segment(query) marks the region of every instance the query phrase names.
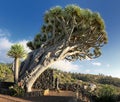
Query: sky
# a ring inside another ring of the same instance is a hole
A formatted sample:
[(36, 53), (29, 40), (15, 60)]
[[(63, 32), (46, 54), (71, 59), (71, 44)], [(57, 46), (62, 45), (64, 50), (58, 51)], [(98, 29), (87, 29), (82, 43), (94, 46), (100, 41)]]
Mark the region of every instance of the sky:
[(120, 36), (120, 8), (119, 3), (120, 5), (120, 0), (69, 0), (21, 0), (0, 0), (0, 62), (7, 63), (8, 63), (14, 60), (5, 55), (9, 49), (12, 44), (18, 43), (23, 44), (27, 51), (31, 51), (26, 47), (26, 43), (34, 38), (35, 35), (39, 32), (40, 32), (40, 28), (43, 23), (43, 19), (45, 11), (50, 9), (52, 7), (59, 6), (57, 5), (64, 7), (69, 4), (75, 4), (79, 6), (84, 9), (90, 9), (94, 12), (99, 12), (103, 19), (104, 19), (108, 36), (108, 44), (103, 47), (102, 50), (102, 56), (98, 58), (93, 60), (89, 60), (70, 62), (64, 60), (57, 62), (53, 65), (51, 66), (56, 68), (61, 69), (64, 71), (76, 72), (94, 74), (102, 74), (109, 75), (114, 77), (118, 77), (120, 78)]

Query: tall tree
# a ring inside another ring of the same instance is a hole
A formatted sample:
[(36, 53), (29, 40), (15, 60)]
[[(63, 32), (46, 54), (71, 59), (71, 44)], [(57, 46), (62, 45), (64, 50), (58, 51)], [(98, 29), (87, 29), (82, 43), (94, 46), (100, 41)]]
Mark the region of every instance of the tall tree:
[(91, 11), (87, 9), (82, 9), (78, 6), (74, 5), (69, 5), (64, 8), (59, 7), (59, 6), (52, 8), (45, 13), (44, 19), (44, 23), (41, 29), (41, 32), (35, 36), (34, 40), (27, 43), (28, 47), (32, 50), (33, 50), (29, 55), (25, 62), (23, 64), (21, 68), (20, 82), (28, 88), (28, 91), (31, 91), (31, 88), (33, 84), (40, 74), (47, 69), (50, 65), (56, 61), (65, 59), (71, 61), (73, 61), (79, 59), (81, 60), (89, 58), (91, 59), (99, 57), (101, 54), (101, 47), (105, 44), (107, 43), (107, 34), (106, 34), (104, 22), (100, 15)]
[(26, 53), (23, 46), (19, 44), (14, 44), (14, 46), (13, 44), (7, 54), (9, 56), (13, 58), (14, 58), (14, 82), (17, 83), (18, 82), (19, 72), (19, 61), (20, 63), (19, 58), (23, 58), (26, 54)]

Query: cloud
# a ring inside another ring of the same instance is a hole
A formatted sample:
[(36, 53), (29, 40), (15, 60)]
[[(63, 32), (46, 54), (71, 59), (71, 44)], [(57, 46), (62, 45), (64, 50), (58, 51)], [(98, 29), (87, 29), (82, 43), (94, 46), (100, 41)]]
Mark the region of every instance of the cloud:
[(100, 66), (103, 65), (99, 62), (93, 62), (92, 65), (96, 66)]
[(0, 62), (7, 63), (11, 62), (13, 60), (7, 56), (7, 53), (11, 46), (12, 45), (16, 43), (18, 43), (22, 45), (23, 45), (24, 49), (28, 52), (32, 51), (26, 46), (26, 44), (28, 41), (29, 40), (24, 40), (16, 42), (14, 42), (14, 43), (9, 40), (9, 39), (4, 37), (0, 37), (0, 42), (1, 40), (0, 47)]
[(80, 72), (80, 67), (82, 66), (79, 66), (70, 62), (65, 60), (60, 60), (62, 61), (58, 61), (54, 63), (51, 67), (54, 68), (64, 71), (71, 72)]
[(0, 37), (0, 62), (4, 62), (3, 63), (11, 61), (11, 60), (7, 55), (7, 51), (8, 51), (10, 47), (13, 43), (8, 40), (8, 39), (4, 37)]
[(28, 52), (30, 52), (30, 50), (26, 45), (26, 44), (28, 41), (29, 40), (24, 40), (16, 42), (13, 42), (8, 39), (8, 35), (10, 35), (10, 33), (5, 30), (0, 29), (0, 62), (5, 63), (7, 63), (12, 62), (13, 58), (12, 60), (11, 58), (7, 56), (7, 53), (11, 46), (12, 45), (16, 43), (19, 43), (24, 46), (25, 50)]
[(8, 40), (8, 39), (4, 37), (0, 37), (0, 50), (6, 50), (10, 48), (10, 47), (13, 43)]

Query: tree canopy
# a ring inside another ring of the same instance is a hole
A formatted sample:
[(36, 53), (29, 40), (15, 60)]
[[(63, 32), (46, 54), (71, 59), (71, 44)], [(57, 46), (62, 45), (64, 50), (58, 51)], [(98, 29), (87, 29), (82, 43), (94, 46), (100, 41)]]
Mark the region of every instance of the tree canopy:
[(101, 47), (105, 44), (107, 43), (107, 35), (105, 29), (105, 25), (103, 20), (101, 16), (97, 13), (95, 13), (87, 9), (83, 9), (78, 6), (74, 5), (69, 5), (64, 8), (58, 6), (50, 9), (51, 10), (46, 11), (45, 15), (44, 16), (44, 24), (42, 25), (40, 33), (35, 36), (34, 40), (27, 43), (28, 47), (33, 50), (30, 54), (29, 52), (28, 58), (22, 63), (20, 75), (20, 80), (23, 86), (25, 86), (26, 85), (28, 93), (30, 91), (32, 86), (35, 81), (40, 75), (42, 73), (54, 63), (54, 62), (65, 59), (71, 61), (73, 61), (79, 59), (81, 60), (89, 58), (92, 59), (100, 56), (101, 54)]
[(103, 20), (99, 13), (93, 12), (88, 9), (83, 9), (78, 6), (74, 5), (69, 5), (64, 8), (57, 6), (47, 11), (46, 12), (44, 18), (44, 23), (41, 29), (41, 32), (35, 36), (34, 40), (27, 43), (28, 47), (33, 50), (37, 49), (41, 47), (45, 47), (57, 44), (61, 42), (61, 41), (63, 42), (63, 46), (65, 47), (67, 46), (72, 47), (70, 51), (69, 49), (67, 56), (65, 58), (69, 60), (76, 59), (85, 59), (88, 57), (92, 59), (93, 58), (99, 57), (101, 55), (101, 51), (100, 49), (103, 45), (107, 43), (107, 37), (105, 29), (105, 25)]
[(13, 58), (20, 58), (25, 57), (26, 53), (26, 51), (25, 51), (23, 46), (19, 44), (14, 44), (14, 46), (13, 44), (7, 54), (9, 56)]

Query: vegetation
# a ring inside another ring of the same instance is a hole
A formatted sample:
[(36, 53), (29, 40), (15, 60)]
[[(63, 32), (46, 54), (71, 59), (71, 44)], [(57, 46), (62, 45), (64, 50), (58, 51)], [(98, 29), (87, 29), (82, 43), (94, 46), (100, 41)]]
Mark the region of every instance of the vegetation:
[[(106, 84), (107, 80), (106, 82), (101, 84), (98, 80), (102, 79), (103, 77), (104, 76), (104, 78), (110, 77), (112, 81), (113, 79), (115, 83), (116, 81), (114, 80), (120, 81), (120, 79), (118, 78), (114, 78), (110, 76), (99, 75), (84, 74), (76, 73), (63, 72), (59, 70), (54, 69), (52, 72), (52, 69), (48, 69), (50, 70), (47, 70), (43, 73), (41, 75), (36, 81), (33, 86), (33, 88), (38, 89), (49, 89), (47, 88), (52, 89), (56, 87), (54, 87), (55, 85), (55, 79), (58, 78), (59, 80), (59, 89), (62, 90), (67, 90), (75, 92), (79, 92), (80, 93), (79, 95), (83, 94), (82, 95), (83, 97), (87, 96), (89, 100), (90, 99), (95, 100), (95, 102), (115, 102), (119, 100), (118, 98), (120, 97), (120, 87), (116, 86), (115, 87), (116, 83)], [(97, 87), (93, 88), (89, 85), (97, 85), (95, 86)], [(47, 84), (46, 82), (47, 79)], [(53, 78), (52, 76), (53, 74)], [(45, 85), (44, 83), (45, 81)], [(78, 79), (79, 78), (81, 79)]]
[(25, 92), (26, 91), (19, 86), (15, 84), (15, 85), (10, 87), (9, 90), (11, 96), (24, 96)]
[[(100, 56), (101, 54), (100, 49), (103, 45), (107, 43), (107, 35), (106, 35), (104, 22), (100, 15), (97, 13), (93, 13), (92, 11), (83, 9), (75, 5), (69, 5), (64, 8), (59, 7), (59, 6), (52, 8), (45, 13), (44, 19), (44, 23), (41, 29), (41, 33), (36, 35), (33, 41), (28, 42), (27, 44), (30, 49), (33, 50), (37, 49), (41, 47), (45, 47), (50, 46), (54, 44), (56, 44), (62, 41), (63, 42), (65, 47), (72, 47), (72, 46), (74, 47), (70, 49), (69, 53), (72, 52), (77, 51), (76, 53), (72, 54), (67, 54), (70, 56), (65, 56), (65, 58), (70, 60), (75, 59), (86, 59), (86, 56), (91, 58)], [(63, 40), (64, 38), (64, 42)]]
[(77, 73), (63, 72), (59, 70), (54, 69), (55, 71), (54, 77), (55, 76), (56, 76), (60, 78), (61, 82), (68, 82), (67, 80), (69, 79), (69, 82), (73, 82), (73, 81), (76, 82), (76, 81), (83, 82), (87, 82), (92, 83), (99, 84), (103, 85), (101, 84), (105, 85), (108, 84), (106, 85), (111, 85), (116, 87), (120, 87), (120, 78), (116, 78), (111, 76), (106, 76), (102, 74), (97, 75), (87, 74)]
[(20, 58), (24, 57), (26, 53), (23, 46), (19, 44), (15, 44), (14, 46), (13, 44), (7, 54), (9, 56), (13, 58), (14, 58), (14, 82), (17, 83), (18, 82), (19, 70), (19, 61), (20, 63), (19, 58)]
[[(75, 92), (78, 91), (82, 93), (83, 94), (89, 94), (87, 95), (91, 97), (94, 96), (96, 97), (92, 98), (96, 101), (94, 102), (117, 102), (115, 101), (120, 99), (118, 99), (120, 96), (120, 88), (118, 84), (119, 81), (120, 83), (120, 79), (118, 78), (114, 78), (110, 76), (100, 75), (83, 74), (77, 73), (73, 73), (63, 72), (59, 70), (54, 69), (53, 72), (50, 68), (49, 70), (51, 71), (46, 71), (43, 73), (42, 73), (41, 77), (39, 77), (36, 81), (33, 86), (33, 88), (42, 89), (40, 88), (45, 89), (50, 88), (51, 90), (53, 86), (54, 88), (54, 82), (53, 82), (55, 78), (59, 78), (59, 85), (60, 89), (66, 90), (70, 90)], [(2, 80), (0, 81), (6, 81), (11, 82), (9, 81), (13, 80), (13, 75), (12, 71), (9, 67), (12, 65), (10, 64), (0, 64), (0, 66), (3, 66), (0, 68), (0, 72), (2, 72), (0, 78), (4, 80)], [(2, 93), (7, 94), (14, 96), (23, 96), (25, 91), (26, 90), (21, 89), (19, 86), (15, 85), (14, 86), (9, 88), (9, 91), (7, 91), (1, 90)], [(94, 91), (90, 91), (89, 87), (86, 89), (84, 89), (84, 86), (88, 86), (91, 84), (89, 83), (94, 83), (97, 87)], [(113, 83), (107, 83), (108, 81), (103, 79), (104, 76), (105, 79), (109, 77), (109, 80), (113, 81)], [(101, 81), (99, 83), (99, 79), (100, 80), (102, 80), (102, 78), (104, 83), (101, 84)], [(5, 80), (4, 78), (4, 74), (5, 76), (7, 72), (7, 77), (6, 75)], [(3, 70), (7, 71), (6, 72), (5, 74)], [(88, 79), (89, 76), (89, 81)], [(86, 79), (88, 80), (85, 80)]]
[[(55, 77), (57, 76), (60, 80), (60, 88), (72, 90), (74, 90), (72, 91), (76, 90), (77, 87), (79, 91), (80, 89), (80, 93), (83, 88), (83, 95), (84, 93), (86, 94), (87, 92), (88, 96), (88, 97), (92, 98), (96, 102), (117, 102), (119, 100), (120, 94), (120, 78), (114, 78), (110, 76), (106, 76), (102, 74), (96, 75), (89, 74), (73, 73), (63, 72), (59, 70), (53, 70), (55, 71), (54, 76)], [(94, 84), (98, 87), (93, 91), (92, 92), (89, 86), (92, 82)], [(87, 89), (84, 89), (83, 86), (88, 86)], [(76, 86), (76, 82), (79, 85), (81, 86)], [(94, 97), (91, 96), (96, 96)], [(62, 83), (62, 87), (61, 85)]]
[(5, 81), (3, 82), (10, 82), (8, 81), (13, 82), (13, 73), (11, 68), (11, 64), (6, 64), (0, 63), (0, 82), (3, 81), (1, 82)]
[(98, 94), (97, 102), (116, 102), (116, 91), (113, 86), (105, 85), (99, 89)]
[[(23, 86), (26, 85), (28, 89), (28, 91), (31, 91), (31, 88), (36, 79), (38, 78), (40, 74), (46, 70), (49, 66), (51, 64), (58, 60), (62, 60), (65, 59), (71, 61), (77, 60), (78, 59), (82, 60), (90, 58), (91, 59), (99, 57), (101, 54), (101, 49), (107, 42), (107, 35), (105, 30), (105, 26), (104, 22), (102, 18), (98, 13), (90, 11), (91, 10), (86, 9), (82, 9), (78, 6), (74, 5), (69, 5), (64, 8), (58, 6), (53, 8), (52, 8), (45, 13), (44, 18), (44, 24), (42, 25), (40, 33), (36, 35), (33, 41), (28, 42), (27, 44), (30, 49), (34, 51), (29, 54), (29, 55), (27, 59), (24, 61), (22, 66), (21, 67), (21, 73), (20, 80), (22, 84), (23, 82)], [(27, 78), (28, 82), (25, 82)]]
[[(53, 72), (54, 78), (58, 77), (60, 79), (60, 83), (77, 83), (75, 82), (79, 83), (83, 82), (84, 83), (92, 83), (90, 82), (97, 84), (101, 86), (102, 85), (109, 85), (115, 88), (116, 88), (116, 92), (119, 93), (120, 93), (120, 85), (119, 81), (120, 83), (120, 78), (115, 78), (110, 76), (106, 76), (101, 74), (97, 75), (87, 74), (75, 73), (63, 72), (59, 70), (54, 69), (54, 74)], [(0, 63), (0, 81), (11, 82), (13, 82), (13, 72), (11, 68), (12, 66), (12, 64), (6, 64)], [(51, 75), (50, 73), (44, 72), (48, 75), (46, 76), (49, 76), (49, 74)], [(48, 79), (49, 81), (49, 78)], [(108, 79), (110, 80), (107, 80)]]

